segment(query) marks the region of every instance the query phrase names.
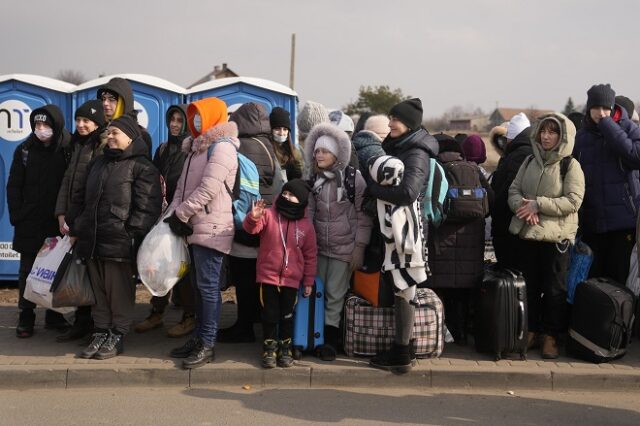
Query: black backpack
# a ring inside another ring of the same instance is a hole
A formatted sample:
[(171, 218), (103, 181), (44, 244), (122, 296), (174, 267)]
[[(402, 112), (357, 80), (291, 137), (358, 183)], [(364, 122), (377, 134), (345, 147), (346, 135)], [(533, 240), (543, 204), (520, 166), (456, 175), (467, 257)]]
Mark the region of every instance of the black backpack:
[(488, 198), (486, 190), (482, 185), (480, 179), (480, 169), (475, 163), (463, 160), (458, 160), (450, 162), (444, 163), (443, 166), (449, 186), (444, 204), (444, 208), (446, 220), (452, 222), (464, 222), (486, 217), (489, 211)]

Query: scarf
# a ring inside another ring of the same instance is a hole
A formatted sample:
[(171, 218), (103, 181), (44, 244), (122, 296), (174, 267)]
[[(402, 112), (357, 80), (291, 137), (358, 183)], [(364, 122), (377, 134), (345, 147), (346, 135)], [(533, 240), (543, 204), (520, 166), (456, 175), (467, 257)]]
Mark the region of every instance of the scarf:
[(109, 148), (108, 146), (104, 148), (103, 153), (103, 154), (107, 159), (112, 160), (117, 160), (123, 155), (124, 151), (125, 150), (114, 148)]
[(303, 218), (304, 216), (306, 206), (299, 203), (294, 203), (288, 200), (281, 195), (276, 199), (275, 206), (276, 210), (279, 214), (286, 218), (290, 220), (298, 220)]
[(316, 179), (314, 183), (312, 191), (316, 195), (320, 193), (322, 189), (323, 184), (328, 181), (332, 180), (336, 180), (337, 191), (337, 195), (336, 199), (339, 203), (344, 197), (344, 189), (343, 185), (344, 179), (344, 169), (336, 170), (337, 166), (333, 171), (318, 169), (316, 173)]

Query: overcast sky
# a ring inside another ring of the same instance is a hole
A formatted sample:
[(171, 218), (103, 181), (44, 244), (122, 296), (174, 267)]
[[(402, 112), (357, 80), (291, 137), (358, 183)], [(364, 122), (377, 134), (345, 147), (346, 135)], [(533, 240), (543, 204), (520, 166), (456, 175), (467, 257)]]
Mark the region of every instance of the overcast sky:
[(289, 85), (290, 34), (297, 34), (295, 89), (302, 101), (310, 99), (337, 108), (356, 98), (360, 85), (386, 85), (422, 99), (426, 118), (438, 115), (454, 105), (478, 106), (488, 111), (496, 106), (562, 109), (569, 95), (577, 105), (586, 102), (586, 91), (592, 83), (610, 82), (617, 92), (640, 102), (640, 55), (636, 47), (640, 38), (640, 1), (543, 0), (539, 1), (500, 0), (452, 0), (448, 1), (406, 0), (226, 0), (112, 0), (99, 2), (90, 0), (1, 0), (0, 5), (0, 27), (1, 45), (0, 74), (27, 73), (53, 77), (62, 69), (78, 70), (90, 79), (101, 73), (140, 73), (154, 75), (186, 87), (223, 62), (240, 75), (265, 78)]

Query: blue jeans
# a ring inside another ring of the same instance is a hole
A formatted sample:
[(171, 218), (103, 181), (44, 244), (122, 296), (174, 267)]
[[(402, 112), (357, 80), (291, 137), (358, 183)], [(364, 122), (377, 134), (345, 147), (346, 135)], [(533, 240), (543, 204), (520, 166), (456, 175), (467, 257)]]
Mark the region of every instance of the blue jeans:
[(189, 248), (192, 262), (191, 269), (191, 277), (195, 303), (196, 325), (194, 332), (194, 336), (199, 337), (205, 346), (209, 347), (214, 346), (216, 340), (221, 311), (222, 301), (220, 289), (220, 279), (221, 267), (224, 255), (217, 250), (197, 245), (190, 245)]

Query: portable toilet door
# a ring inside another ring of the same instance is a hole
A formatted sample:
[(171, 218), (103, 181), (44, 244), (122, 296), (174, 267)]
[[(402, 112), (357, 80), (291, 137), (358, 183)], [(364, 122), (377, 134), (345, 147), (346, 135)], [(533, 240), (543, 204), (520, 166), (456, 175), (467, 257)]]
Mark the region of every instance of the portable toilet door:
[(97, 99), (97, 90), (114, 77), (120, 77), (126, 79), (131, 85), (134, 97), (134, 108), (138, 113), (137, 118), (140, 125), (145, 128), (152, 138), (153, 145), (152, 156), (159, 144), (168, 139), (168, 130), (165, 124), (165, 115), (167, 110), (171, 105), (184, 103), (184, 88), (162, 79), (152, 76), (140, 74), (119, 74), (99, 78), (86, 82), (78, 86), (73, 96), (73, 110), (89, 100)]
[(292, 140), (297, 141), (295, 124), (297, 116), (297, 108), (298, 98), (297, 93), (288, 87), (269, 80), (249, 77), (233, 77), (214, 80), (192, 87), (186, 91), (187, 103), (210, 97), (216, 97), (224, 101), (227, 105), (229, 113), (235, 112), (243, 103), (254, 102), (262, 104), (269, 114), (276, 105), (285, 109), (290, 113), (292, 122)]
[(19, 262), (19, 254), (12, 250), (12, 245), (14, 230), (10, 223), (6, 195), (6, 186), (11, 165), (16, 147), (30, 135), (32, 131), (29, 119), (32, 110), (47, 104), (53, 104), (59, 107), (65, 116), (65, 126), (70, 129), (72, 119), (71, 110), (71, 101), (72, 93), (76, 86), (68, 83), (46, 77), (23, 74), (0, 75), (0, 178), (2, 185), (0, 192), (0, 280), (16, 280), (18, 276)]

